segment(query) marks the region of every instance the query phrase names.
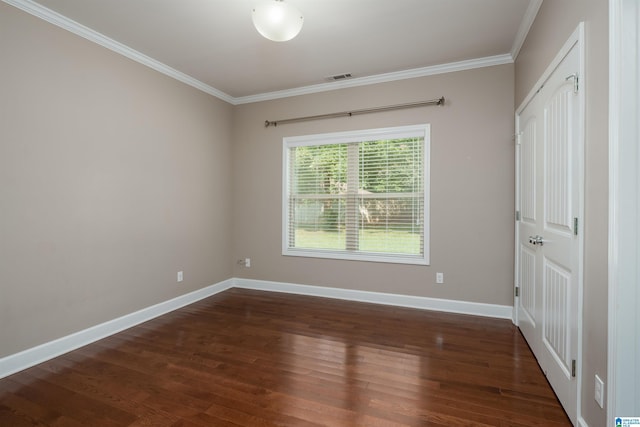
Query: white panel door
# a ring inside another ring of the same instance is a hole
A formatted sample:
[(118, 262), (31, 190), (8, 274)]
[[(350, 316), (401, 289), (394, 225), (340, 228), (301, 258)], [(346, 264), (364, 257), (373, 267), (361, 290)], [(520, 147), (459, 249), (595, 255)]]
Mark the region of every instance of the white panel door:
[(517, 254), (519, 261), (519, 301), (518, 312), (519, 326), (535, 355), (540, 352), (541, 340), (536, 338), (541, 321), (539, 284), (536, 278), (540, 276), (538, 253), (536, 245), (529, 241), (529, 237), (538, 235), (539, 214), (537, 210), (538, 200), (538, 189), (542, 184), (538, 182), (542, 175), (538, 172), (539, 148), (540, 143), (537, 137), (541, 111), (538, 105), (539, 98), (535, 97), (519, 117), (520, 130), (519, 135), (519, 154), (520, 212), (519, 233), (520, 238), (517, 244)]
[(578, 222), (581, 216), (582, 160), (581, 103), (577, 78), (580, 64), (580, 50), (576, 43), (551, 74), (531, 101), (517, 117), (519, 152), (518, 158), (519, 208), (517, 255), (518, 280), (520, 292), (517, 304), (519, 326), (549, 381), (572, 421), (576, 423), (578, 394), (576, 374), (578, 360), (578, 301), (581, 276), (581, 239), (578, 232)]

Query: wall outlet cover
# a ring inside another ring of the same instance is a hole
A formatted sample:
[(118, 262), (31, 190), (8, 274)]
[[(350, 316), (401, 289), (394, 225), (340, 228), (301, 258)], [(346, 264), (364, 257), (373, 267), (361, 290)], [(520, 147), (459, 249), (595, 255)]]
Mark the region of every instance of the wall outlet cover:
[(595, 383), (594, 398), (598, 404), (601, 408), (604, 408), (604, 384), (602, 380), (596, 373), (595, 378)]

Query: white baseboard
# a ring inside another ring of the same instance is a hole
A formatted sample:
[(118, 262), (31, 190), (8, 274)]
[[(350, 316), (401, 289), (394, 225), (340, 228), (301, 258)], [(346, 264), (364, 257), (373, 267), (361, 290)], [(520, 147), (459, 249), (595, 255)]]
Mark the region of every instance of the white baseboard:
[(589, 427), (585, 420), (580, 416), (579, 416), (577, 421), (578, 427)]
[(364, 291), (247, 279), (233, 278), (143, 309), (66, 336), (0, 359), (0, 379), (122, 331), (205, 298), (234, 287), (240, 288), (314, 296), (413, 308), (507, 319), (512, 319), (513, 307), (499, 305), (401, 295)]
[(0, 379), (91, 343), (180, 308), (233, 287), (233, 278), (224, 281), (140, 310), (69, 335), (5, 357), (0, 359)]
[(248, 289), (280, 292), (323, 297), (346, 300), (396, 306), (472, 315), (497, 318), (512, 319), (513, 315), (513, 307), (500, 305), (451, 300), (414, 296), (402, 295), (365, 291), (286, 283), (236, 278), (234, 282), (234, 287)]

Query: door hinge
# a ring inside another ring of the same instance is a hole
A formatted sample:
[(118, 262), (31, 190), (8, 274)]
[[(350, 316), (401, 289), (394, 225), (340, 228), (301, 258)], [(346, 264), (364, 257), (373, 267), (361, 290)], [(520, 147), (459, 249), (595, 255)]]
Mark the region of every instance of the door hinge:
[(516, 210), (515, 217), (516, 221), (520, 221), (521, 219), (521, 214), (519, 210)]
[(518, 297), (520, 292), (519, 291), (519, 286), (516, 286), (515, 289), (515, 296)]
[(573, 222), (573, 231), (574, 235), (578, 236), (578, 226), (579, 222), (577, 217), (574, 217)]
[(521, 138), (520, 138), (523, 133), (521, 132), (517, 132), (519, 133), (514, 134), (514, 140), (516, 145), (520, 145), (521, 143)]
[(576, 361), (574, 358), (571, 363), (571, 373), (572, 377), (576, 377)]

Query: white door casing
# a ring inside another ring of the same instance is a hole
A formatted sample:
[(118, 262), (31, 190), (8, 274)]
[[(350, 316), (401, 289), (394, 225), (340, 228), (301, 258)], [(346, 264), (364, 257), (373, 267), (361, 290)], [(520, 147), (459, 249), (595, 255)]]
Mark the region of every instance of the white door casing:
[(530, 95), (516, 113), (517, 147), (517, 209), (520, 214), (516, 226), (516, 285), (520, 289), (515, 301), (518, 324), (545, 374), (572, 421), (576, 424), (579, 413), (579, 366), (581, 346), (581, 320), (583, 236), (581, 222), (583, 217), (584, 101), (582, 23), (549, 67)]
[(607, 388), (607, 426), (614, 426), (615, 417), (640, 415), (640, 316), (637, 309), (640, 305), (640, 193), (640, 85), (640, 4), (635, 0), (610, 0), (609, 17), (610, 29), (609, 104), (609, 262)]

